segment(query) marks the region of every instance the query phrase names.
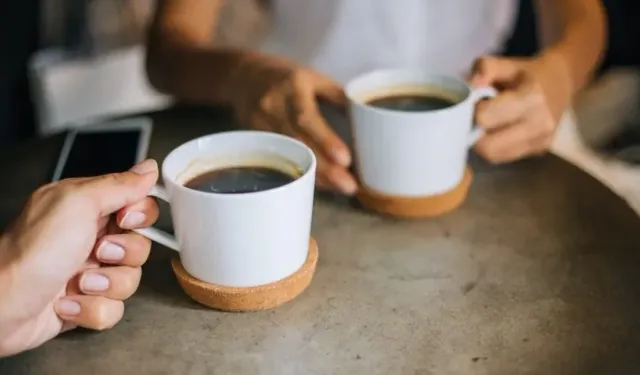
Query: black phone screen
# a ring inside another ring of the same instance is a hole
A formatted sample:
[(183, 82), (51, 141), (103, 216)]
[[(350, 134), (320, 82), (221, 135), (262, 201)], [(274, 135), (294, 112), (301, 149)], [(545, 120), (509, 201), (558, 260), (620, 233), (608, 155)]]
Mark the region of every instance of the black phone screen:
[(91, 177), (103, 174), (126, 171), (132, 167), (136, 162), (141, 133), (141, 131), (136, 129), (121, 130), (100, 132), (77, 132), (61, 174), (60, 179), (80, 177)]

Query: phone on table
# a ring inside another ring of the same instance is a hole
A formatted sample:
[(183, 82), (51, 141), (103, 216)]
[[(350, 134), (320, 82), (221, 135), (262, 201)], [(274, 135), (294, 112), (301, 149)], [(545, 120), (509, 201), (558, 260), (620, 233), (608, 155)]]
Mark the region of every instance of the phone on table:
[(62, 179), (80, 177), (90, 177), (105, 174), (125, 171), (146, 158), (152, 129), (151, 119), (140, 117), (93, 124), (69, 131), (67, 135), (58, 159), (52, 180), (57, 181)]

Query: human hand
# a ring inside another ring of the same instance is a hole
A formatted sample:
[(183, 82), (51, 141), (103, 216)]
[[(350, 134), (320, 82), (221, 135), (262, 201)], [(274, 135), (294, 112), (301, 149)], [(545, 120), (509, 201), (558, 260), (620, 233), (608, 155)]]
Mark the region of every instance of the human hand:
[(572, 96), (572, 82), (565, 62), (558, 56), (548, 54), (534, 59), (514, 59), (494, 57), (484, 57), (478, 60), (474, 66), (471, 82), (474, 87), (495, 86), (499, 91), (499, 96), (479, 102), (476, 108), (476, 123), (486, 130), (486, 134), (479, 140), (475, 147), (478, 153), (489, 161), (496, 163), (502, 163), (516, 160), (527, 156), (544, 154), (552, 143), (555, 131), (563, 112), (570, 104)]
[(132, 295), (138, 287), (141, 276), (141, 265), (147, 260), (151, 244), (148, 239), (129, 230), (151, 225), (158, 217), (158, 208), (154, 200), (146, 196), (159, 177), (157, 165), (154, 160), (146, 160), (126, 172), (91, 178), (70, 179), (48, 184), (33, 193), (19, 217), (0, 239), (0, 347), (0, 357), (35, 348), (62, 332), (79, 326), (99, 330), (112, 327), (122, 318), (124, 309), (123, 301)]
[(341, 86), (329, 78), (309, 69), (299, 67), (286, 61), (260, 55), (247, 64), (245, 69), (239, 69), (245, 76), (247, 84), (234, 100), (234, 109), (239, 122), (249, 128), (280, 133), (297, 139), (303, 142), (313, 150), (317, 159), (317, 175), (316, 182), (319, 187), (350, 195), (354, 194), (357, 189), (356, 179), (347, 171), (351, 161), (350, 151), (325, 120), (317, 107), (317, 97), (337, 106), (345, 107), (346, 99)]

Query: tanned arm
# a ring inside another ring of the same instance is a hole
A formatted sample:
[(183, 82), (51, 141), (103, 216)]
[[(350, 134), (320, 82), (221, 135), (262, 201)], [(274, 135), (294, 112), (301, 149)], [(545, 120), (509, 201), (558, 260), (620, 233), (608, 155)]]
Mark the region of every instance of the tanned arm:
[(213, 48), (212, 42), (221, 10), (225, 0), (159, 0), (156, 12), (149, 34), (147, 57), (147, 70), (150, 82), (158, 90), (196, 104), (229, 105), (241, 85), (243, 65), (257, 56), (255, 52), (229, 48)]
[(598, 66), (604, 53), (606, 40), (606, 16), (601, 0), (538, 0), (539, 23), (542, 27), (543, 38), (548, 45), (543, 54), (555, 54), (563, 61), (571, 78), (574, 93), (587, 83)]

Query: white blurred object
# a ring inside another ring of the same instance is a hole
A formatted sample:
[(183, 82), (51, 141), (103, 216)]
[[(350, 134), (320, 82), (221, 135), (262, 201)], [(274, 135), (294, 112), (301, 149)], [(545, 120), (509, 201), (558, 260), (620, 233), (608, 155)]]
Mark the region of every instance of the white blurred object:
[(616, 68), (609, 71), (589, 85), (577, 95), (574, 101), (574, 106), (579, 132), (586, 144), (592, 147), (597, 148), (605, 146), (624, 131), (626, 126), (637, 123), (640, 118), (640, 70), (631, 68)]
[(103, 117), (116, 116), (165, 108), (171, 103), (171, 99), (158, 93), (148, 84), (144, 67), (145, 51), (144, 36), (155, 5), (155, 0), (48, 0), (43, 3), (41, 38), (46, 48), (33, 56), (29, 68), (35, 107), (38, 118), (37, 128), (40, 135), (47, 135)]
[[(147, 82), (144, 64), (145, 54), (144, 37), (155, 6), (155, 0), (47, 0), (43, 6), (42, 25), (42, 39), (49, 48), (36, 54), (30, 64), (32, 90), (38, 118), (38, 133), (42, 136), (51, 134), (90, 122), (96, 118), (123, 115), (166, 108), (172, 102), (171, 98), (156, 92)], [(223, 45), (229, 44), (256, 45), (260, 40), (269, 22), (264, 0), (234, 0), (226, 2), (217, 33), (216, 43)]]
[[(156, 1), (152, 0), (47, 0), (42, 2), (41, 24), (40, 39), (46, 48), (62, 46), (74, 49), (81, 48), (88, 48), (90, 52), (144, 43), (146, 30), (152, 16)], [(79, 41), (88, 45), (78, 45)]]
[(55, 133), (99, 117), (115, 116), (161, 109), (171, 105), (171, 98), (158, 93), (148, 84), (144, 67), (145, 51), (144, 46), (134, 46), (99, 55), (95, 57), (73, 57), (59, 49), (41, 51), (35, 55), (30, 65), (31, 82), (33, 90), (34, 102), (38, 117), (38, 133), (43, 136)]
[(626, 126), (637, 123), (640, 104), (640, 76), (636, 70), (618, 69), (607, 73), (584, 89), (577, 97), (572, 111), (568, 111), (562, 118), (550, 151), (584, 170), (596, 178), (625, 200), (640, 215), (640, 167), (598, 153), (593, 147), (606, 144), (623, 131)]

